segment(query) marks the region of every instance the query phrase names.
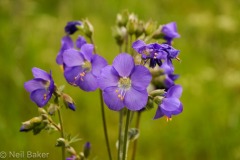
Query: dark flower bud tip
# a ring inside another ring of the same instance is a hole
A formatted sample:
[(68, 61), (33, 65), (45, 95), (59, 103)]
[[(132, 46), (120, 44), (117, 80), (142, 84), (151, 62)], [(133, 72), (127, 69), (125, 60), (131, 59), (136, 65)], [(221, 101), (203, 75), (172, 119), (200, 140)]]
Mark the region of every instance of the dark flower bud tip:
[(66, 33), (72, 35), (70, 34), (74, 34), (78, 29), (78, 26), (81, 26), (82, 24), (82, 22), (80, 21), (70, 21), (70, 23), (69, 21), (65, 27), (65, 31)]
[(83, 150), (84, 156), (85, 158), (89, 157), (91, 149), (91, 143), (90, 142), (86, 142), (84, 146), (84, 152)]

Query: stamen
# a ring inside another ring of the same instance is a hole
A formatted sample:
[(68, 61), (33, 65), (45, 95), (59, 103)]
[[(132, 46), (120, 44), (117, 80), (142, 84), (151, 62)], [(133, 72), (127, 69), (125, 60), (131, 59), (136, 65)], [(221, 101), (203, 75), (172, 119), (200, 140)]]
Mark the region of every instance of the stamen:
[(43, 99), (46, 100), (47, 98), (47, 94), (44, 94), (44, 95)]
[(167, 122), (172, 121), (172, 118), (170, 118), (166, 116), (166, 120)]

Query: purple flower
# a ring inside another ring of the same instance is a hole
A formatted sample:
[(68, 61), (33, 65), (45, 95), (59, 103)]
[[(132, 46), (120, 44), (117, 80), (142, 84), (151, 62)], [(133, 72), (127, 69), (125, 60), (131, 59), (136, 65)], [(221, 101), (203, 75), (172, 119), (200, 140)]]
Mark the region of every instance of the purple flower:
[(83, 44), (81, 47), (80, 51), (73, 49), (69, 49), (64, 52), (63, 57), (63, 61), (65, 65), (64, 75), (66, 79), (71, 85), (78, 86), (83, 90), (86, 91), (93, 91), (97, 89), (98, 88), (97, 79), (100, 73), (100, 70), (107, 65), (107, 63), (105, 59), (98, 55), (93, 53), (94, 46), (91, 44)]
[(173, 86), (175, 85), (174, 81), (179, 78), (179, 75), (173, 74), (165, 74), (165, 78), (164, 83), (166, 88), (168, 89)]
[(173, 47), (167, 44), (159, 44), (157, 43), (145, 44), (145, 42), (141, 40), (137, 40), (132, 44), (132, 48), (140, 54), (142, 55), (142, 59), (146, 62), (147, 60), (151, 60), (149, 65), (152, 69), (153, 68), (158, 64), (159, 66), (166, 65), (168, 65), (164, 67), (169, 67), (167, 68), (173, 71), (172, 59), (177, 58), (178, 54), (179, 54), (179, 50), (174, 49)]
[(168, 90), (163, 99), (161, 104), (159, 105), (155, 116), (154, 119), (160, 118), (165, 115), (166, 116), (169, 118), (171, 118), (172, 115), (176, 115), (182, 112), (183, 108), (182, 104), (179, 99), (181, 97), (182, 91), (182, 87), (179, 85), (174, 85)]
[(80, 21), (70, 21), (70, 23), (69, 21), (65, 27), (65, 32), (68, 34), (73, 34), (78, 30), (77, 26), (81, 26), (82, 24), (82, 22)]
[(177, 31), (177, 27), (175, 22), (170, 22), (172, 23), (169, 23), (163, 26), (161, 31), (164, 35), (164, 38), (167, 42), (167, 44), (171, 45), (173, 39), (175, 38), (179, 38), (180, 36), (178, 32)]
[(31, 93), (30, 97), (32, 101), (33, 101), (40, 107), (42, 107), (46, 105), (50, 99), (54, 91), (54, 82), (52, 78), (51, 73), (49, 74), (43, 70), (42, 70), (38, 68), (33, 68), (32, 71), (34, 77), (35, 78), (24, 83), (24, 86), (27, 91)]
[(146, 89), (150, 82), (152, 77), (149, 71), (146, 67), (139, 65), (135, 66), (133, 58), (129, 54), (123, 53), (114, 58), (113, 65), (109, 65), (103, 68), (100, 75), (98, 80), (99, 86), (103, 91), (103, 97), (106, 104), (110, 109), (116, 111), (120, 110), (126, 106), (130, 110), (136, 111), (142, 109), (146, 105), (148, 98), (148, 94)]
[[(65, 50), (69, 49), (74, 48), (74, 43), (71, 38), (72, 37), (66, 36), (64, 36), (61, 41), (61, 48), (57, 56), (56, 60), (57, 64), (62, 65), (63, 65), (63, 54)], [(83, 38), (85, 37), (79, 36), (76, 41), (76, 46), (79, 50), (80, 49), (82, 45), (87, 43), (85, 39)]]

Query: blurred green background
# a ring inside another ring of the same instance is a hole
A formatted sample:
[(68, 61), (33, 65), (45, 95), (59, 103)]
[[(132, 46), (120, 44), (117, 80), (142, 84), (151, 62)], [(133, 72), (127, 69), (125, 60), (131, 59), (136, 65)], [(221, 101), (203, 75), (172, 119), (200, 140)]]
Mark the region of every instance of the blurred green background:
[[(43, 131), (38, 137), (30, 133), (19, 133), (21, 122), (38, 115), (36, 105), (30, 100), (29, 95), (23, 88), (24, 81), (32, 79), (31, 68), (38, 67), (48, 71), (52, 70), (56, 84), (66, 84), (66, 90), (76, 101), (77, 109), (75, 113), (65, 109), (63, 114), (65, 129), (73, 135), (77, 134), (83, 140), (73, 145), (78, 151), (82, 150), (83, 143), (89, 140), (92, 144), (92, 150), (91, 159), (106, 160), (107, 156), (102, 127), (99, 103), (98, 92), (86, 93), (67, 84), (59, 68), (55, 62), (55, 58), (60, 48), (60, 41), (64, 34), (63, 29), (67, 21), (74, 20), (79, 20), (87, 17), (93, 23), (95, 30), (94, 40), (97, 46), (98, 53), (105, 56), (110, 64), (119, 51), (112, 37), (111, 28), (115, 23), (116, 14), (124, 9), (135, 12), (140, 19), (147, 20), (151, 18), (163, 24), (176, 20), (181, 38), (174, 41), (174, 47), (180, 50), (181, 63), (175, 63), (177, 73), (181, 75), (177, 83), (182, 85), (184, 90), (181, 100), (184, 106), (183, 114), (173, 117), (172, 121), (167, 123), (165, 119), (151, 120), (155, 114), (155, 109), (143, 114), (141, 121), (141, 132), (136, 160), (170, 160), (174, 159), (189, 160), (235, 160), (240, 159), (240, 41), (239, 23), (240, 13), (240, 0), (229, 1), (223, 0), (214, 1), (204, 0), (200, 1), (194, 0), (177, 1), (171, 0), (151, 0), (145, 1), (141, 0), (121, 1), (107, 0), (103, 1), (93, 0), (84, 1), (80, 0), (67, 1), (63, 0), (41, 0), (37, 1), (29, 0), (0, 0), (0, 81), (1, 85), (0, 96), (0, 151), (36, 151), (49, 153), (49, 159), (53, 160), (60, 159), (61, 149), (54, 147), (55, 140), (59, 137), (58, 133), (49, 134)], [(115, 143), (117, 138), (118, 120), (118, 113), (110, 111), (106, 108), (106, 112), (112, 150), (116, 156)]]

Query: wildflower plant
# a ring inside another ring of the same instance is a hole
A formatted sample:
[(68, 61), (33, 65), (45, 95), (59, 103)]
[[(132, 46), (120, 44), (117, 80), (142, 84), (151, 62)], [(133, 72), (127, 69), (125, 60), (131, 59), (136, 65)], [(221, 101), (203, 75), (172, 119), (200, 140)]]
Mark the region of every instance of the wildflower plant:
[[(63, 76), (69, 84), (88, 92), (98, 90), (99, 92), (102, 121), (107, 152), (109, 160), (113, 159), (108, 137), (107, 122), (105, 115), (105, 108), (104, 104), (113, 112), (119, 112), (119, 117), (118, 140), (116, 140), (117, 158), (119, 160), (123, 160), (127, 159), (129, 143), (133, 143), (132, 150), (131, 159), (134, 160), (136, 155), (137, 141), (139, 135), (140, 115), (155, 108), (156, 113), (153, 119), (164, 117), (168, 120), (172, 119), (172, 116), (180, 114), (183, 110), (183, 106), (179, 99), (183, 90), (181, 86), (175, 84), (175, 80), (179, 79), (179, 75), (175, 74), (173, 62), (175, 60), (179, 61), (179, 50), (173, 47), (173, 42), (175, 38), (179, 38), (180, 34), (177, 31), (177, 27), (175, 22), (171, 22), (167, 24), (160, 25), (152, 20), (145, 22), (141, 20), (134, 14), (127, 11), (117, 14), (116, 24), (113, 28), (113, 36), (118, 47), (119, 53), (114, 59), (112, 64), (108, 65), (106, 60), (97, 52), (93, 38), (94, 31), (93, 26), (87, 19), (80, 21), (71, 21), (67, 23), (64, 29), (65, 33), (61, 41), (61, 47), (56, 57), (56, 61), (63, 71)], [(55, 145), (62, 148), (62, 159), (73, 160), (84, 160), (89, 158), (91, 146), (91, 142), (86, 142), (81, 153), (77, 153), (71, 144), (79, 140), (77, 137), (72, 137), (68, 135), (63, 124), (61, 113), (64, 104), (70, 110), (75, 111), (77, 108), (73, 99), (66, 93), (64, 93), (63, 86), (58, 87), (55, 83), (52, 74), (35, 67), (32, 70), (34, 78), (28, 81), (24, 84), (25, 89), (29, 92), (31, 100), (36, 103), (39, 108), (39, 115), (27, 121), (23, 122), (20, 131), (23, 132), (33, 131), (34, 134), (39, 134), (42, 130), (55, 131), (60, 132), (60, 136)], [(52, 117), (56, 113), (59, 118), (58, 123), (53, 121)], [(71, 35), (80, 33), (75, 43)], [(136, 125), (132, 124), (132, 118), (136, 118)], [(68, 158), (64, 155), (67, 151)]]

